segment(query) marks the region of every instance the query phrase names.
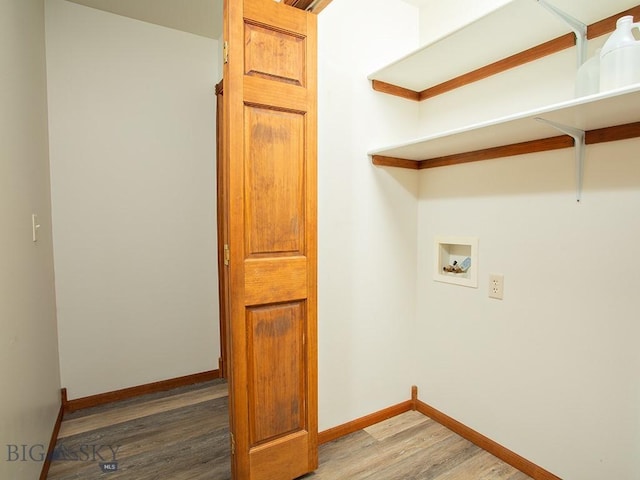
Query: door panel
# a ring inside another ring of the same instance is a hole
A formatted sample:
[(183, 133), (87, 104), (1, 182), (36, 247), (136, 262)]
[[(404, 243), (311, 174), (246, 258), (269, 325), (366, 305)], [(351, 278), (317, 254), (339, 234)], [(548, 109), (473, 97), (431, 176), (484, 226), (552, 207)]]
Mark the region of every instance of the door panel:
[[(247, 318), (249, 338), (249, 357), (251, 362), (248, 377), (251, 410), (249, 419), (250, 429), (250, 443), (253, 448), (269, 440), (306, 430), (305, 409), (305, 354), (303, 341), (306, 319), (304, 302), (293, 303), (252, 308), (247, 309)], [(274, 412), (274, 415), (263, 415), (263, 411)], [(273, 371), (273, 365), (277, 365), (279, 370)], [(264, 358), (270, 358), (267, 363)]]
[(228, 236), (230, 256), (228, 275), (230, 282), (229, 362), (230, 416), (233, 438), (232, 471), (235, 480), (291, 480), (317, 468), (317, 399), (316, 196), (316, 19), (314, 15), (271, 0), (226, 0), (225, 5), (225, 38), (228, 43), (228, 60), (224, 68), (224, 136), (228, 183)]
[[(305, 79), (304, 71), (305, 53), (305, 38), (297, 35), (247, 23), (245, 29), (246, 41), (245, 62), (245, 74), (251, 76), (262, 76), (268, 79), (302, 86)], [(274, 59), (272, 53), (278, 51), (278, 56)]]
[(245, 112), (245, 143), (247, 150), (245, 154), (245, 190), (247, 255), (269, 254), (304, 254), (304, 115), (299, 113), (247, 106)]

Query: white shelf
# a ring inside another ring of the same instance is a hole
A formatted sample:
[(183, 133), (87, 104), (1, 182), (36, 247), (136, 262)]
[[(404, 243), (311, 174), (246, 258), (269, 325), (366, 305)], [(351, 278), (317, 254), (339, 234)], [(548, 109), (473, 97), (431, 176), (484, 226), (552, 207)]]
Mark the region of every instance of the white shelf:
[[(369, 80), (377, 80), (418, 92), (439, 84), (560, 36), (571, 32), (569, 26), (540, 5), (537, 0), (514, 0), (496, 9), (470, 24), (418, 49), (368, 76)], [(549, 0), (559, 9), (588, 25), (635, 6), (638, 0), (616, 0), (596, 1), (574, 0)]]
[(640, 84), (624, 88), (580, 98), (484, 122), (473, 124), (373, 150), (368, 155), (379, 155), (416, 161), (479, 150), (560, 135), (555, 129), (534, 119), (538, 117), (586, 131), (640, 121)]

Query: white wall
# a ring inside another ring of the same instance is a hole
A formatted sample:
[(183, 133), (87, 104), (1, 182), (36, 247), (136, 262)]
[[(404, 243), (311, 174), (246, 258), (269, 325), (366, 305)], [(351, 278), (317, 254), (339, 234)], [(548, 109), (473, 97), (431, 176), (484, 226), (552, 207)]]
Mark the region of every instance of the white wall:
[(60, 0), (47, 0), (46, 14), (52, 178), (52, 198), (62, 383), (75, 398), (217, 368), (219, 349), (215, 217), (215, 104), (214, 85), (218, 80), (218, 41), (134, 20)]
[[(0, 478), (22, 480), (37, 478), (43, 464), (37, 459), (47, 448), (60, 403), (60, 381), (57, 343), (49, 181), (44, 21), (43, 0), (8, 0), (0, 2), (0, 139), (0, 283), (0, 383), (2, 390), (0, 397), (0, 441), (3, 451), (0, 461)], [(7, 461), (16, 458), (8, 453), (8, 445), (33, 445), (33, 458), (25, 461)], [(37, 214), (41, 225), (38, 242), (32, 243), (31, 213)]]
[(512, 0), (485, 0), (481, 2), (471, 2), (467, 0), (450, 0), (443, 2), (436, 0), (407, 0), (414, 2), (420, 6), (419, 14), (420, 22), (420, 44), (423, 45), (445, 36), (471, 22), (504, 5), (508, 4)]
[(373, 168), (366, 151), (413, 130), (417, 121), (417, 107), (400, 99), (376, 94), (365, 77), (393, 58), (399, 50), (412, 50), (418, 45), (418, 18), (416, 8), (399, 1), (379, 0), (340, 0), (331, 3), (319, 16), (319, 268), (319, 418), (321, 431), (408, 399), (411, 385), (409, 344), (415, 316), (417, 181), (416, 172)]
[[(478, 82), (472, 83), (420, 103), (420, 133), (424, 135), (460, 127), (462, 121), (467, 125), (493, 119), (571, 99), (575, 93), (574, 82), (577, 60), (574, 48), (563, 51), (517, 68), (511, 69)], [(506, 0), (489, 0), (481, 2), (473, 2), (466, 0), (455, 0), (444, 2), (425, 0), (420, 12), (421, 23), (420, 28), (421, 44), (427, 44), (456, 30), (510, 2)], [(492, 32), (489, 36), (497, 49), (511, 40)], [(540, 6), (541, 16), (548, 17), (550, 27), (555, 28), (562, 23)], [(468, 45), (468, 54), (473, 56), (475, 45)], [(589, 49), (591, 53), (599, 46), (595, 40)], [(541, 38), (553, 38), (558, 34), (556, 29), (553, 34), (545, 35)], [(490, 44), (489, 40), (483, 39), (482, 45)], [(521, 25), (523, 31), (527, 25)], [(459, 61), (452, 57), (452, 62)]]
[[(634, 253), (640, 243), (640, 165), (637, 161), (638, 139), (588, 147), (583, 202), (575, 204), (573, 150), (564, 150), (422, 171), (419, 175), (417, 324), (414, 337), (417, 356), (416, 378), (421, 399), (563, 478), (586, 480), (609, 478), (632, 480), (640, 477), (640, 361), (638, 309), (635, 301), (640, 283), (640, 257)], [(531, 99), (552, 101), (571, 94), (572, 71), (550, 67), (560, 56), (555, 57), (469, 88), (468, 92), (454, 92), (421, 108), (426, 129), (442, 116), (452, 122), (466, 122), (470, 116), (486, 114), (484, 99), (490, 99), (497, 110), (527, 107)], [(479, 289), (474, 289), (435, 282), (432, 278), (434, 267), (433, 242), (436, 235), (470, 235), (479, 237)], [(432, 1), (439, 28), (456, 28), (453, 4)], [(488, 299), (488, 275), (493, 272), (505, 274), (504, 301)], [(477, 2), (458, 1), (456, 11), (471, 10)], [(521, 88), (509, 80), (520, 76)], [(547, 76), (553, 77), (543, 84), (538, 81)], [(423, 30), (424, 42), (431, 30)]]

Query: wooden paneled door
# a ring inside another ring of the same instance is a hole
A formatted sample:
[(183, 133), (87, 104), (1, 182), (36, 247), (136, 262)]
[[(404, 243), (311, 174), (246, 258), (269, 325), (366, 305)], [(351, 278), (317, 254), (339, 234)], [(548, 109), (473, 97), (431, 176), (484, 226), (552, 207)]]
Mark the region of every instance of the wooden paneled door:
[(228, 360), (226, 370), (229, 382), (232, 443), (232, 471), (234, 480), (291, 480), (317, 468), (317, 362), (316, 225), (317, 221), (316, 154), (317, 146), (316, 95), (316, 16), (273, 0), (225, 0), (225, 48), (223, 111), (223, 153), (227, 179), (229, 264), (227, 270), (229, 281)]

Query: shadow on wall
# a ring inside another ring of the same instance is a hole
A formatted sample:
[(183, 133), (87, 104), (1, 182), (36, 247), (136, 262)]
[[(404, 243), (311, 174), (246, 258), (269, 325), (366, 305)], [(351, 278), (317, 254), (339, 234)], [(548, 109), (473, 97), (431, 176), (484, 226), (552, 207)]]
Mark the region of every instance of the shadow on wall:
[[(546, 152), (423, 170), (421, 179), (419, 194), (420, 198), (443, 198), (501, 196), (559, 193), (574, 196), (576, 191), (576, 178), (575, 157), (573, 148)], [(588, 192), (636, 190), (640, 189), (640, 164), (635, 153), (640, 146), (640, 140), (634, 139), (603, 144), (588, 146), (584, 169), (583, 196), (588, 198)], [(398, 169), (382, 167), (390, 171)]]
[(370, 156), (369, 159), (370, 167), (374, 169), (374, 177), (379, 189), (381, 195), (387, 194), (388, 183), (390, 178), (398, 185), (403, 188), (404, 192), (414, 198), (418, 199), (418, 171), (409, 169), (390, 167), (380, 167), (372, 165)]

